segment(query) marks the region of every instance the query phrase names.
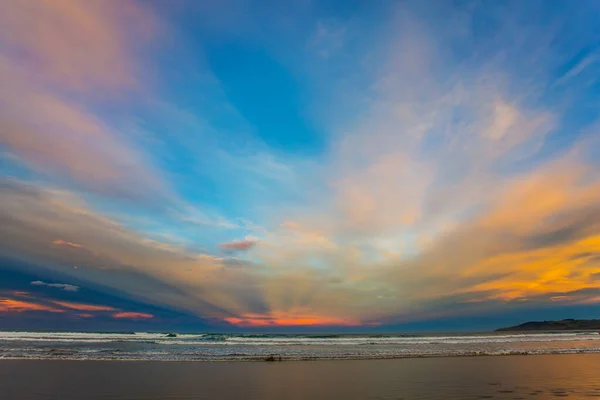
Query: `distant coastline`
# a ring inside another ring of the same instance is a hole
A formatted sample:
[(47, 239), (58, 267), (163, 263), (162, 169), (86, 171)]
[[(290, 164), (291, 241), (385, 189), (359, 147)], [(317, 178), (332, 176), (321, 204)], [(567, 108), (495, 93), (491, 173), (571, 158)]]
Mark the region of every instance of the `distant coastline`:
[(496, 329), (496, 332), (535, 331), (575, 331), (596, 330), (600, 330), (600, 319), (582, 320), (584, 319), (562, 319), (564, 320), (550, 321), (530, 321), (514, 326)]

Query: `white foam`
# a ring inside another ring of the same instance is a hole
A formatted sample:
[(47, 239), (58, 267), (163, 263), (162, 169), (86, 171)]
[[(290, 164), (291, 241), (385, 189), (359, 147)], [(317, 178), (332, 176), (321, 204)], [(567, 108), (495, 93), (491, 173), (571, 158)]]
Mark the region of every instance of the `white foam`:
[(155, 343), (165, 345), (208, 346), (238, 345), (251, 346), (334, 346), (377, 345), (464, 344), (522, 343), (537, 342), (596, 341), (600, 341), (600, 333), (592, 332), (546, 333), (515, 334), (481, 335), (429, 336), (406, 337), (402, 336), (382, 336), (378, 337), (358, 336), (320, 337), (294, 336), (270, 336), (260, 337), (256, 335), (249, 337), (242, 335), (180, 334), (175, 337), (168, 337), (163, 333), (152, 333), (138, 332), (134, 334), (116, 333), (49, 332), (0, 332), (0, 341), (27, 342), (86, 343), (137, 342)]

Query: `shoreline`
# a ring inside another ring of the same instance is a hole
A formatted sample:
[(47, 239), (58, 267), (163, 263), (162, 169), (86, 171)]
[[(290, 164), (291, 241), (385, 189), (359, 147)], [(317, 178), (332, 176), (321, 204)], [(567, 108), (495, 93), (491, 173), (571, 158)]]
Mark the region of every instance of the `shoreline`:
[(282, 356), (279, 360), (279, 355), (273, 354), (276, 360), (269, 360), (271, 354), (267, 357), (228, 359), (171, 359), (141, 358), (86, 358), (64, 357), (0, 357), (0, 362), (5, 361), (66, 361), (83, 362), (88, 361), (111, 362), (137, 362), (174, 363), (204, 363), (208, 364), (215, 363), (263, 363), (270, 364), (296, 362), (350, 361), (398, 360), (411, 359), (424, 359), (483, 358), (488, 357), (493, 358), (500, 357), (547, 356), (590, 355), (600, 355), (600, 349), (591, 349), (587, 351), (583, 349), (572, 349), (575, 351), (551, 352), (520, 352), (518, 351), (494, 354), (490, 353), (444, 354), (394, 356), (366, 357), (321, 357), (287, 358)]

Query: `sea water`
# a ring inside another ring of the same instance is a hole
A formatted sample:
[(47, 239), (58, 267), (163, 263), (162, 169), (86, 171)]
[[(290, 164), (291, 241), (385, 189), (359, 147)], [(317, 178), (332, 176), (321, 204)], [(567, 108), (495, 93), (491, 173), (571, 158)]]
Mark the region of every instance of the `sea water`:
[(350, 334), (302, 335), (294, 334), (225, 334), (205, 333), (169, 335), (162, 333), (131, 332), (125, 333), (36, 332), (0, 332), (0, 359), (64, 359), (87, 360), (149, 360), (182, 361), (247, 361), (273, 359), (278, 360), (355, 359), (499, 355), (526, 354), (553, 354), (600, 353), (600, 334), (596, 332), (541, 333), (508, 333), (425, 335), (385, 334), (368, 335)]

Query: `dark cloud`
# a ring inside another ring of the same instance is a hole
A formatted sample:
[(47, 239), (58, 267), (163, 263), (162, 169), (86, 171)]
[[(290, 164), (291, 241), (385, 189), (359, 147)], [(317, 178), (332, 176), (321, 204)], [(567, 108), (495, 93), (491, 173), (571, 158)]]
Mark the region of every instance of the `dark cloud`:
[(224, 243), (219, 244), (220, 247), (226, 250), (231, 251), (247, 251), (254, 247), (255, 246), (257, 242), (253, 240), (243, 240), (239, 241), (236, 241)]
[(65, 291), (75, 292), (79, 290), (79, 287), (74, 285), (69, 284), (57, 283), (49, 283), (38, 280), (34, 281), (33, 281), (29, 284), (37, 286), (44, 286), (61, 289)]
[(581, 253), (576, 255), (571, 258), (571, 259), (576, 260), (582, 259), (591, 260), (600, 260), (600, 252), (583, 252)]
[[(596, 204), (589, 206), (583, 206), (579, 208), (573, 208), (564, 210), (556, 215), (550, 217), (529, 236), (523, 238), (527, 248), (534, 249), (554, 246), (568, 243), (582, 238), (600, 232), (600, 204)], [(582, 253), (584, 258), (586, 253)]]
[(542, 248), (549, 247), (569, 242), (580, 237), (581, 230), (581, 226), (568, 226), (549, 232), (547, 232), (528, 237), (527, 242), (530, 248)]

